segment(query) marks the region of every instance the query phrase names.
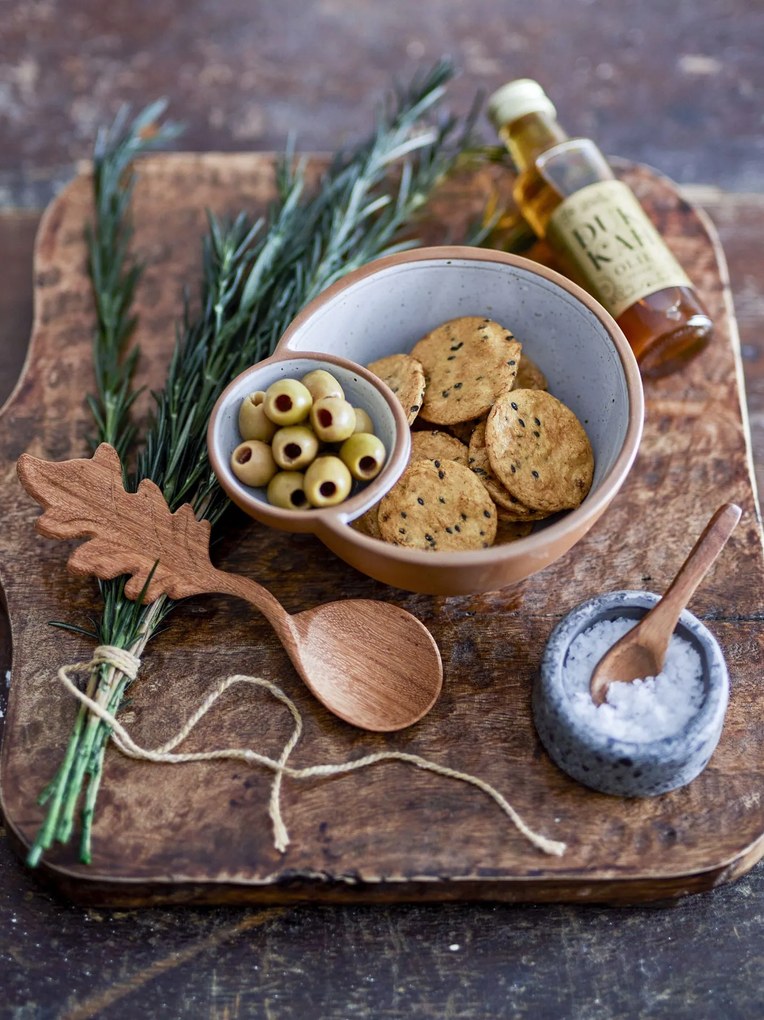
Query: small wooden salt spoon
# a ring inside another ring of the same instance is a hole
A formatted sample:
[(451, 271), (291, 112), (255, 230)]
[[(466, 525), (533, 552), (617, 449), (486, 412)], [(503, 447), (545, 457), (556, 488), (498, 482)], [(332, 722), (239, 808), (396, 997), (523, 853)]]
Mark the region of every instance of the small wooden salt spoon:
[(636, 679), (657, 675), (663, 667), (668, 646), (679, 617), (700, 583), (721, 552), (740, 518), (741, 510), (736, 504), (728, 503), (721, 506), (710, 520), (661, 600), (629, 631), (606, 652), (593, 671), (590, 683), (590, 690), (593, 701), (598, 705), (604, 702), (609, 685), (613, 682), (630, 682)]
[(124, 491), (120, 459), (112, 447), (103, 443), (91, 458), (54, 463), (23, 454), (16, 467), (23, 487), (46, 511), (36, 521), (37, 530), (48, 538), (89, 538), (70, 555), (67, 568), (76, 575), (94, 575), (104, 580), (131, 573), (124, 590), (127, 597), (151, 603), (164, 593), (175, 600), (203, 593), (221, 593), (241, 598), (260, 610), (273, 628), (299, 674), (313, 694), (334, 714), (357, 727), (379, 732), (395, 731), (415, 723), (429, 711), (442, 689), (442, 663), (436, 642), (420, 620), (395, 605), (375, 600), (342, 600), (290, 615), (267, 589), (250, 579), (215, 568), (209, 558), (210, 522), (197, 520), (189, 504), (171, 513), (158, 486), (144, 479), (134, 494)]

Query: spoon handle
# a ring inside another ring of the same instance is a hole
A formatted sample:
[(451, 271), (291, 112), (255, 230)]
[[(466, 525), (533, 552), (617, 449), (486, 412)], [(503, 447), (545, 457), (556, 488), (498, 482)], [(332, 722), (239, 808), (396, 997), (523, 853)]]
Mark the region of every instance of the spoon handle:
[[(672, 633), (683, 610), (691, 598), (699, 584), (721, 552), (741, 516), (741, 508), (732, 503), (726, 503), (718, 509), (708, 523), (661, 600), (644, 619), (640, 627), (642, 643), (649, 645), (657, 652), (663, 636)], [(662, 668), (666, 650), (664, 646), (660, 653), (659, 667)]]
[(291, 617), (270, 591), (257, 582), (244, 576), (212, 568), (205, 591), (230, 595), (240, 598), (256, 608), (264, 615), (291, 656), (292, 647), (295, 643), (295, 633)]

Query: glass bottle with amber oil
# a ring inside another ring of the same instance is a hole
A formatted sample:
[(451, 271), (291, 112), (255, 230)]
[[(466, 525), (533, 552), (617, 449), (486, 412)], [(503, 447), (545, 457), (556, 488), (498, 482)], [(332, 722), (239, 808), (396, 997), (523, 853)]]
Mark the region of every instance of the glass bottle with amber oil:
[(617, 180), (601, 152), (590, 139), (570, 139), (557, 122), (555, 108), (538, 83), (522, 78), (503, 86), (489, 100), (488, 112), (519, 174), (512, 192), (520, 212), (538, 236), (545, 239), (560, 258), (566, 272), (606, 307), (627, 337), (645, 377), (660, 377), (676, 370), (704, 348), (712, 335), (712, 322), (687, 277), (626, 184)]

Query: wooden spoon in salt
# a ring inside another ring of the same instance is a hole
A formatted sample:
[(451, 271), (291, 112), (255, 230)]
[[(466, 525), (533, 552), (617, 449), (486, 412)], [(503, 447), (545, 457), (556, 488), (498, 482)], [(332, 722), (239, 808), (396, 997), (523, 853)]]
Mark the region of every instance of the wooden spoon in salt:
[(610, 682), (630, 682), (639, 678), (655, 676), (662, 670), (668, 646), (680, 615), (702, 580), (721, 552), (740, 518), (741, 508), (728, 502), (719, 508), (709, 522), (663, 597), (634, 628), (629, 631), (606, 652), (593, 671), (590, 683), (590, 690), (593, 701), (598, 705), (604, 702)]

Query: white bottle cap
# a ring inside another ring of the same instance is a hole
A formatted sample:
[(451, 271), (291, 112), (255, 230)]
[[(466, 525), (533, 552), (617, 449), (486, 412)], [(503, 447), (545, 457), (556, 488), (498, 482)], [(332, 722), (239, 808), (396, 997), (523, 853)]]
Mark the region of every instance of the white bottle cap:
[(556, 109), (538, 82), (530, 79), (517, 79), (506, 84), (497, 90), (488, 100), (488, 116), (497, 129), (521, 117), (531, 113), (543, 113), (556, 117)]

